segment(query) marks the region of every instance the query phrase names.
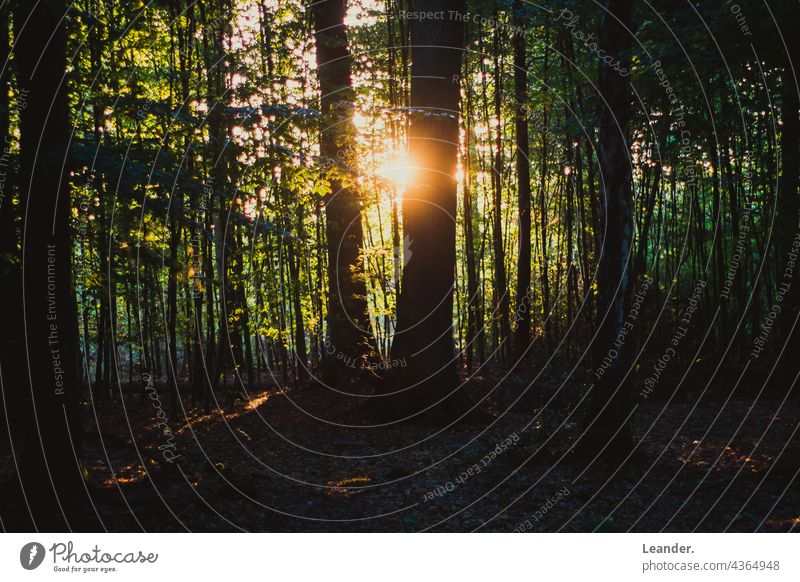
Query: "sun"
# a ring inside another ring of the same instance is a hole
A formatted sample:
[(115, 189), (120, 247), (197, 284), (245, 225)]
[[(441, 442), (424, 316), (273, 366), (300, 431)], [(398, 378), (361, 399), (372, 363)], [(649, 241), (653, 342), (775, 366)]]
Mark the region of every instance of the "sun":
[(392, 157), (384, 164), (376, 170), (376, 174), (392, 183), (396, 188), (398, 193), (402, 193), (412, 184), (415, 179), (417, 171), (417, 166), (407, 152), (400, 152)]

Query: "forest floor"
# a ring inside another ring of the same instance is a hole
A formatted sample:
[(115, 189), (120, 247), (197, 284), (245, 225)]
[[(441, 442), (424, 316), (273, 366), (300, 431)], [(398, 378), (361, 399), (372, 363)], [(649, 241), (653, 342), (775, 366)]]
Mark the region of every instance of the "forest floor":
[[(479, 378), (470, 388), (474, 400), (495, 416), (482, 425), (464, 423), (436, 428), (410, 424), (380, 427), (361, 426), (349, 413), (353, 403), (318, 387), (261, 390), (212, 412), (187, 411), (188, 423), (156, 416), (165, 394), (153, 399), (135, 393), (105, 404), (96, 416), (87, 405), (90, 421), (84, 450), (98, 513), (107, 531), (535, 531), (787, 531), (800, 528), (800, 437), (797, 433), (800, 405), (795, 398), (728, 398), (719, 393), (638, 401), (633, 430), (644, 461), (620, 467), (599, 462), (586, 467), (568, 451), (583, 424), (571, 413), (586, 388), (560, 373), (532, 381), (525, 372), (505, 378)], [(11, 460), (6, 454), (0, 463), (0, 478), (9, 478)]]

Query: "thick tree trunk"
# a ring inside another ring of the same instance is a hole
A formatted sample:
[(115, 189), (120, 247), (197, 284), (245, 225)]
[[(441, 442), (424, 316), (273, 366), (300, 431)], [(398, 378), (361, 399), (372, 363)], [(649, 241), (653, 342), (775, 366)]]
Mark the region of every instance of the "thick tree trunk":
[(792, 240), (798, 229), (800, 204), (800, 155), (797, 150), (800, 145), (800, 118), (798, 114), (800, 102), (798, 91), (800, 72), (792, 72), (800, 70), (800, 41), (792, 33), (787, 40), (792, 61), (786, 58), (781, 88), (781, 97), (782, 101), (781, 112), (782, 123), (781, 130), (781, 172), (779, 202), (780, 242), (783, 251), (788, 251), (792, 245)]
[[(599, 88), (602, 100), (599, 122), (599, 150), (601, 174), (600, 217), (602, 242), (598, 273), (598, 308), (597, 333), (592, 348), (593, 357), (596, 367), (610, 356), (612, 363), (592, 389), (588, 431), (581, 444), (583, 451), (593, 457), (598, 454), (613, 460), (623, 460), (633, 449), (629, 417), (631, 406), (628, 381), (623, 381), (628, 362), (626, 345), (615, 347), (615, 340), (621, 331), (631, 295), (630, 266), (633, 220), (629, 126), (632, 115), (630, 78), (621, 76), (606, 63), (600, 63)], [(630, 59), (628, 52), (630, 46), (631, 0), (606, 0), (599, 36), (601, 47), (628, 68)]]
[[(779, 283), (787, 283), (784, 273), (788, 259), (788, 254), (800, 233), (800, 155), (797, 150), (800, 146), (800, 51), (800, 39), (795, 31), (787, 31), (785, 35), (788, 51), (785, 56), (781, 95), (782, 100), (781, 115), (782, 119), (781, 136), (781, 178), (779, 186), (778, 263), (782, 279)], [(796, 355), (800, 346), (800, 327), (796, 327), (790, 332), (800, 309), (800, 282), (795, 280), (787, 293), (781, 325), (786, 346), (781, 367), (786, 379), (786, 385), (790, 386), (798, 368)], [(790, 10), (796, 18), (797, 6)], [(786, 18), (783, 22), (795, 22), (794, 18)]]
[(209, 94), (214, 105), (209, 114), (209, 131), (212, 141), (212, 170), (213, 196), (219, 198), (219, 206), (214, 217), (214, 260), (219, 286), (218, 336), (212, 380), (213, 390), (222, 382), (224, 386), (227, 371), (232, 369), (234, 378), (238, 377), (237, 365), (242, 361), (242, 341), (237, 329), (237, 280), (234, 268), (239, 255), (235, 237), (235, 224), (230, 217), (236, 207), (230, 186), (236, 181), (231, 179), (232, 165), (229, 143), (231, 119), (226, 109), (229, 105), (230, 95), (227, 89), (227, 82), (230, 72), (227, 61), (222, 58), (226, 51), (226, 42), (230, 33), (228, 24), (233, 16), (233, 10), (230, 0), (219, 0), (215, 9), (216, 20), (211, 32), (213, 47), (208, 62), (207, 79)]
[(16, 36), (15, 57), (20, 84), (21, 136), (20, 183), (23, 217), (21, 271), (15, 269), (12, 277), (3, 280), (12, 301), (7, 305), (6, 344), (0, 352), (4, 395), (10, 409), (16, 461), (19, 471), (19, 483), (25, 496), (22, 521), (4, 520), (5, 527), (14, 529), (60, 531), (81, 526), (74, 518), (88, 511), (89, 506), (80, 458), (81, 440), (79, 432), (79, 391), (74, 339), (77, 335), (76, 306), (72, 282), (70, 221), (71, 199), (66, 177), (69, 168), (68, 151), (70, 131), (65, 70), (66, 62), (65, 3), (53, 0), (36, 3), (20, 2), (15, 12)]
[[(443, 403), (435, 408), (454, 413), (453, 407), (442, 401), (459, 385), (453, 339), (453, 292), (454, 288), (457, 188), (455, 174), (457, 165), (460, 97), (460, 74), (465, 25), (457, 19), (446, 19), (415, 21), (411, 23), (412, 65), (410, 144), (409, 153), (418, 172), (403, 198), (404, 231), (410, 242), (411, 256), (404, 267), (402, 288), (398, 303), (397, 329), (392, 356), (400, 365), (393, 369), (393, 380), (383, 388), (399, 392), (394, 398), (382, 398), (387, 416), (400, 420)], [(416, 3), (415, 10), (465, 12), (465, 1), (432, 0)]]
[(329, 177), (331, 190), (326, 201), (326, 228), (328, 259), (328, 330), (330, 346), (326, 349), (327, 356), (325, 380), (342, 388), (359, 373), (370, 353), (370, 322), (368, 312), (366, 286), (363, 276), (363, 267), (360, 255), (363, 244), (363, 232), (358, 195), (335, 174), (342, 172), (341, 167), (355, 165), (351, 144), (355, 136), (348, 104), (354, 100), (351, 82), (351, 62), (344, 19), (346, 11), (345, 0), (325, 0), (313, 3), (317, 67), (322, 117), (320, 139), (320, 152), (324, 165), (330, 165), (333, 169)]
[[(10, 106), (9, 93), (11, 74), (11, 64), (9, 60), (10, 50), (10, 7), (7, 2), (0, 6), (0, 138), (4, 148), (10, 138)], [(15, 207), (12, 200), (14, 192), (10, 186), (12, 180), (6, 179), (0, 191), (0, 256), (13, 253), (18, 243), (17, 222)], [(10, 173), (8, 166), (10, 160), (4, 151), (0, 151), (2, 158), (2, 165), (3, 177)], [(0, 298), (4, 290), (4, 286), (0, 290)]]

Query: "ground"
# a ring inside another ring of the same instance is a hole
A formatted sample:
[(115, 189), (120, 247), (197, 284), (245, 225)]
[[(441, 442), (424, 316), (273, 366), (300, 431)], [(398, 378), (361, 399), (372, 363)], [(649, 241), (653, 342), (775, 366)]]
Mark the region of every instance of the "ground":
[[(494, 414), (491, 423), (434, 427), (411, 424), (365, 428), (351, 399), (341, 398), (317, 386), (262, 389), (248, 395), (229, 391), (228, 404), (211, 412), (188, 410), (188, 423), (158, 417), (158, 410), (166, 407), (163, 391), (157, 400), (135, 391), (105, 402), (96, 417), (86, 403), (90, 421), (84, 450), (98, 513), (108, 531), (539, 531), (791, 531), (800, 525), (800, 444), (797, 400), (774, 397), (732, 398), (719, 393), (678, 392), (671, 397), (638, 399), (632, 429), (643, 456), (622, 468), (599, 461), (587, 467), (569, 453), (569, 443), (581, 432), (582, 422), (573, 411), (586, 386), (563, 372), (546, 377), (527, 370), (514, 375), (477, 378), (469, 387), (477, 406)], [(11, 461), (5, 454), (0, 477), (9, 478)]]

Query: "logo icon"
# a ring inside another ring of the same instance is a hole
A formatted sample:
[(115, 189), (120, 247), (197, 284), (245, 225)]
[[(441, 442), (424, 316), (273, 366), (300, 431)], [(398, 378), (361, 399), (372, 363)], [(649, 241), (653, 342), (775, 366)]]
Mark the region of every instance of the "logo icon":
[(20, 552), (20, 562), (23, 568), (27, 570), (32, 570), (40, 566), (44, 559), (46, 554), (44, 546), (42, 544), (35, 542), (30, 542), (23, 546)]

